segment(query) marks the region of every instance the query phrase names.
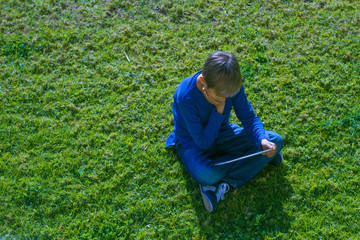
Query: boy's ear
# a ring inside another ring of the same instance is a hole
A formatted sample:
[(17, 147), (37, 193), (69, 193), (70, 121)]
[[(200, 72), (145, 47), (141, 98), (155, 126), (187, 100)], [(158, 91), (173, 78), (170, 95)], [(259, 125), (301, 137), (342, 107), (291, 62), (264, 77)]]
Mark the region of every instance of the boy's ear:
[(202, 74), (200, 74), (199, 78), (200, 82), (204, 85), (205, 88), (207, 88), (207, 84)]

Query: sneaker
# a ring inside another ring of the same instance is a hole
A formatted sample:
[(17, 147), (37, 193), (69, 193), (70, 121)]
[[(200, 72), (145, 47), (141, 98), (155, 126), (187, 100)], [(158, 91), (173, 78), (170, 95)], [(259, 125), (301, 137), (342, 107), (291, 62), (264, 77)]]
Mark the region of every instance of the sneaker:
[(269, 163), (275, 166), (278, 166), (283, 160), (283, 156), (281, 152), (279, 152)]
[(204, 205), (207, 211), (212, 212), (213, 212), (217, 209), (217, 205), (220, 200), (224, 200), (224, 194), (230, 190), (230, 188), (229, 184), (225, 183), (220, 183), (220, 184), (215, 187), (215, 186), (200, 186), (201, 193)]
[(212, 212), (216, 210), (217, 206), (217, 196), (215, 192), (216, 191), (216, 187), (214, 186), (202, 186), (200, 185), (201, 194), (203, 201), (205, 207), (208, 212)]

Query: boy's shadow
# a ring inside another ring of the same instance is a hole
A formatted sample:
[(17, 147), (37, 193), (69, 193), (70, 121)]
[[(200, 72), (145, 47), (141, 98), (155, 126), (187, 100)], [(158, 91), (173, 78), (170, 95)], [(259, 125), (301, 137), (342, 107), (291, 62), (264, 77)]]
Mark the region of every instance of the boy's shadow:
[(250, 238), (263, 239), (267, 237), (286, 236), (292, 220), (285, 210), (285, 204), (293, 192), (291, 185), (285, 177), (287, 175), (288, 167), (286, 163), (282, 163), (276, 167), (268, 164), (257, 176), (244, 186), (225, 194), (225, 200), (219, 202), (217, 210), (213, 213), (209, 213), (204, 208), (198, 184), (192, 179), (184, 167), (180, 159), (175, 157), (180, 162), (182, 175), (186, 180), (186, 184), (187, 191), (191, 196), (193, 208), (198, 219), (199, 233), (193, 233), (198, 236), (192, 236), (208, 239), (216, 238), (225, 239), (246, 239)]

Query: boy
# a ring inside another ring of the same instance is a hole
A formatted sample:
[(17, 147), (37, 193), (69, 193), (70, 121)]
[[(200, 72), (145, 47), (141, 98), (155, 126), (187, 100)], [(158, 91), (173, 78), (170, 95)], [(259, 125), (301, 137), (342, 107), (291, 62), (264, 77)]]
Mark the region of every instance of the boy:
[[(212, 212), (216, 210), (219, 200), (224, 199), (224, 195), (231, 187), (238, 188), (249, 181), (268, 163), (279, 165), (283, 159), (281, 152), (283, 141), (277, 133), (265, 130), (259, 118), (255, 114), (245, 94), (238, 61), (234, 55), (226, 52), (215, 52), (208, 57), (201, 71), (183, 80), (175, 91), (173, 107), (174, 121), (174, 129), (167, 139), (165, 148), (174, 145), (178, 155), (192, 178), (199, 183), (202, 197), (206, 210)], [(217, 166), (213, 164), (226, 161), (266, 149), (273, 149), (266, 153), (227, 164)], [(236, 115), (241, 122), (243, 127), (233, 124), (229, 124), (229, 117), (233, 107)]]

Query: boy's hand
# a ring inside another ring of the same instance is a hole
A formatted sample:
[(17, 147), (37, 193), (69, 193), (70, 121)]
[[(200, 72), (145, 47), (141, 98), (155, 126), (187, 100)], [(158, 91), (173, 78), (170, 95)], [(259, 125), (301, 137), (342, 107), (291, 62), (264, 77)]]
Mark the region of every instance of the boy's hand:
[(225, 105), (226, 98), (225, 97), (221, 97), (217, 96), (214, 94), (209, 94), (206, 88), (204, 86), (202, 89), (203, 94), (209, 103), (213, 104), (216, 108), (216, 109), (219, 114), (223, 114), (224, 109)]
[(266, 139), (262, 139), (261, 144), (263, 150), (272, 149), (274, 150), (262, 154), (265, 155), (269, 157), (273, 157), (271, 156), (275, 155), (277, 149), (277, 145), (275, 143), (271, 142)]

